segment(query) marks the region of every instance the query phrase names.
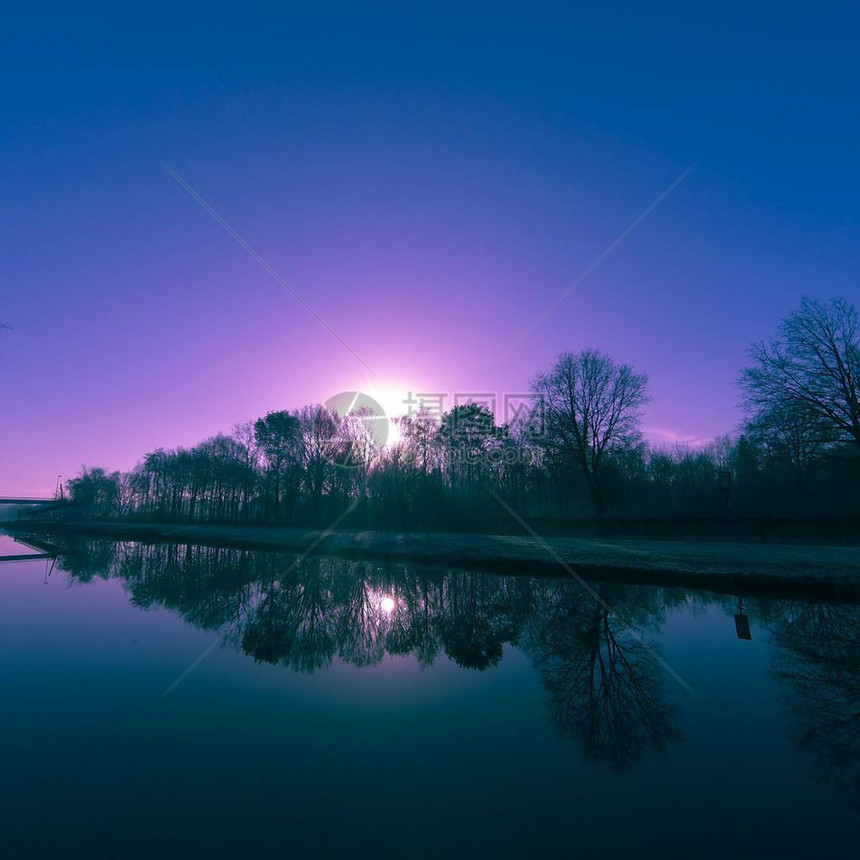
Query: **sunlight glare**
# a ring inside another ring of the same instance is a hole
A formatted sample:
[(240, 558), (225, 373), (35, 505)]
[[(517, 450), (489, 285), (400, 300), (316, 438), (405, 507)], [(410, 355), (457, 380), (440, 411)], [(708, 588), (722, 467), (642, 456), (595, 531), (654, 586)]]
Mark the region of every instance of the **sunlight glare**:
[(386, 447), (396, 445), (401, 439), (400, 429), (393, 419), (408, 414), (411, 389), (407, 386), (398, 384), (374, 384), (368, 380), (365, 390), (379, 402), (389, 420), (389, 426)]

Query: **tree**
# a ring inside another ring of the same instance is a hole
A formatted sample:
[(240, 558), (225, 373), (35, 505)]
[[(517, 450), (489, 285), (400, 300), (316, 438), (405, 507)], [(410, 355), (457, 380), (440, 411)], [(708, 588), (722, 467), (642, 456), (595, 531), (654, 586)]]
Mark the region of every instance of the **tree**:
[(423, 407), (414, 415), (397, 417), (393, 420), (400, 437), (379, 452), (369, 476), (368, 486), (372, 515), (380, 525), (405, 529), (440, 525), (446, 519), (445, 488), (442, 467), (444, 450), (439, 436), (440, 418)]
[(245, 481), (243, 486), (242, 507), (243, 518), (247, 521), (251, 518), (251, 497), (254, 492), (258, 476), (260, 453), (256, 438), (256, 422), (251, 421), (234, 424), (232, 436), (239, 445), (244, 455), (244, 463)]
[(84, 466), (77, 477), (70, 479), (67, 483), (70, 498), (78, 507), (78, 514), (84, 518), (96, 519), (115, 516), (121, 513), (121, 493), (122, 477), (119, 472), (108, 473), (102, 468), (89, 469)]
[(438, 435), (440, 419), (426, 407), (422, 406), (415, 415), (403, 416), (394, 419), (400, 432), (402, 445), (408, 462), (412, 469), (420, 469), (422, 475), (427, 476), (437, 465), (435, 456), (438, 452)]
[(324, 494), (330, 487), (333, 468), (341, 451), (340, 418), (324, 405), (314, 404), (302, 407), (296, 414), (302, 455), (301, 470), (304, 494), (309, 504), (311, 516), (315, 518), (322, 514)]
[(575, 465), (585, 479), (597, 517), (603, 518), (605, 511), (602, 475), (607, 459), (636, 445), (640, 440), (640, 411), (648, 401), (647, 375), (635, 372), (628, 364), (616, 364), (610, 356), (595, 349), (586, 349), (578, 353), (566, 352), (560, 355), (550, 370), (535, 377), (532, 384), (533, 392), (543, 398), (546, 418), (545, 446), (555, 461)]
[(257, 420), (254, 425), (254, 437), (256, 445), (262, 454), (265, 465), (265, 493), (268, 518), (278, 519), (281, 512), (281, 501), (286, 489), (288, 509), (286, 515), (287, 522), (291, 519), (293, 509), (295, 505), (303, 450), (299, 419), (287, 411), (269, 412), (265, 417)]
[(442, 416), (438, 432), (438, 438), (443, 452), (444, 472), (449, 488), (457, 495), (463, 497), (474, 496), (488, 465), (488, 457), (496, 432), (493, 413), (485, 406), (474, 402), (453, 407)]
[(769, 408), (760, 408), (746, 423), (746, 431), (749, 438), (761, 451), (766, 466), (773, 471), (785, 470), (791, 475), (793, 487), (800, 493), (804, 493), (810, 472), (815, 464), (819, 461), (827, 446), (836, 440), (836, 433), (830, 428), (823, 424), (819, 416), (803, 401), (786, 400), (775, 404)]
[(761, 421), (781, 414), (815, 419), (820, 425), (817, 435), (826, 440), (834, 434), (860, 447), (860, 318), (856, 309), (844, 299), (833, 299), (830, 304), (804, 297), (800, 309), (788, 315), (780, 325), (777, 336), (768, 343), (763, 342), (753, 345), (749, 352), (753, 365), (743, 371), (739, 383), (743, 393), (746, 410), (752, 421)]

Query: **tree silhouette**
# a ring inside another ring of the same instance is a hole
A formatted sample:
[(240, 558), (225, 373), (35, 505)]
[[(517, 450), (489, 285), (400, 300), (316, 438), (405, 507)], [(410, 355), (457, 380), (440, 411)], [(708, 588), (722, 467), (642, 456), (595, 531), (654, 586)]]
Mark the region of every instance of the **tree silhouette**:
[(766, 343), (755, 344), (749, 352), (753, 365), (743, 371), (740, 382), (748, 410), (755, 419), (786, 413), (791, 416), (809, 416), (819, 420), (824, 435), (836, 432), (860, 448), (860, 318), (855, 308), (843, 299), (834, 299), (829, 304), (804, 297), (800, 309), (789, 314), (780, 325), (777, 337)]
[(561, 460), (578, 468), (585, 479), (597, 516), (604, 517), (605, 507), (602, 480), (604, 463), (614, 454), (633, 447), (640, 439), (640, 412), (649, 399), (647, 392), (647, 375), (635, 372), (628, 364), (616, 364), (608, 355), (597, 350), (587, 349), (579, 353), (563, 352), (548, 372), (538, 374), (533, 381), (533, 391), (543, 399), (546, 416), (546, 445)]
[[(585, 528), (607, 534), (618, 525), (634, 536), (671, 537), (744, 536), (750, 519), (757, 538), (794, 534), (797, 524), (777, 519), (860, 516), (860, 447), (852, 433), (857, 417), (857, 314), (847, 303), (837, 300), (828, 305), (808, 301), (785, 322), (775, 343), (754, 348), (756, 363), (743, 374), (748, 419), (739, 438), (665, 447), (645, 443), (640, 434), (640, 413), (647, 400), (647, 377), (595, 350), (561, 354), (551, 369), (533, 379), (534, 408), (515, 412), (505, 424), (484, 405), (469, 402), (437, 415), (426, 408), (397, 420), (399, 437), (380, 448), (373, 428), (385, 417), (355, 409), (342, 417), (323, 404), (273, 412), (190, 447), (149, 451), (132, 471), (85, 470), (68, 484), (73, 503), (62, 515), (86, 519), (121, 518), (170, 523), (261, 523), (326, 527), (349, 508), (345, 525), (413, 530), (510, 530), (513, 526), (493, 495), (504, 499), (527, 518), (555, 520), (598, 517)], [(809, 522), (810, 538), (827, 537), (830, 524)]]
[[(299, 421), (295, 416), (286, 411), (270, 412), (254, 423), (254, 440), (264, 460), (264, 502), (268, 520), (291, 522), (303, 455)], [(285, 494), (287, 501), (282, 508), (282, 498)]]

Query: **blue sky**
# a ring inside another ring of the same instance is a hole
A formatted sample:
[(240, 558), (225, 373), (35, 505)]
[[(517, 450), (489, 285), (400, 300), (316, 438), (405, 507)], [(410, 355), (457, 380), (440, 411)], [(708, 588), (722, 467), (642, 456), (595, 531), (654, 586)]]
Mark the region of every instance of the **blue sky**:
[[(143, 18), (111, 13), (1, 13), (0, 42), (3, 94), (0, 319), (16, 327), (0, 337), (0, 403), (3, 409), (0, 489), (39, 492), (84, 464), (129, 468), (146, 449), (194, 443), (241, 420), (368, 385), (380, 391), (518, 392), (562, 350), (597, 346), (651, 374), (653, 401), (645, 418), (652, 439), (705, 438), (734, 429), (739, 419), (735, 382), (748, 343), (768, 336), (803, 294), (858, 300), (858, 13), (846, 5), (633, 6), (435, 4), (382, 6), (149, 8)], [(488, 367), (688, 166), (696, 168), (518, 347), (488, 373)], [(184, 179), (374, 371), (373, 376), (199, 205), (162, 166), (162, 160)]]

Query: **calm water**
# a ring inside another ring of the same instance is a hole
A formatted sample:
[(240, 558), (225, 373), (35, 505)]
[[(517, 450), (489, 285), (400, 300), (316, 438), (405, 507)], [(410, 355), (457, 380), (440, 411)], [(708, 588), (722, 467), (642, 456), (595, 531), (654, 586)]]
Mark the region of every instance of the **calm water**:
[[(93, 856), (246, 856), (262, 849), (334, 856), (609, 856), (670, 857), (856, 856), (860, 824), (860, 607), (795, 601), (745, 601), (703, 592), (599, 586), (601, 596), (644, 640), (644, 644), (575, 583), (309, 558), (291, 569), (293, 556), (193, 547), (92, 543), (69, 548), (55, 563), (37, 560), (0, 564), (0, 734), (3, 855), (12, 856), (64, 847)], [(747, 616), (752, 639), (739, 639), (735, 614)], [(163, 698), (162, 694), (215, 642), (217, 646)], [(661, 658), (695, 690), (696, 699), (662, 667)], [(0, 537), (0, 554), (27, 551)]]

